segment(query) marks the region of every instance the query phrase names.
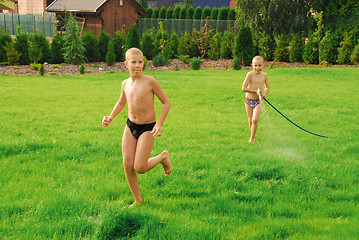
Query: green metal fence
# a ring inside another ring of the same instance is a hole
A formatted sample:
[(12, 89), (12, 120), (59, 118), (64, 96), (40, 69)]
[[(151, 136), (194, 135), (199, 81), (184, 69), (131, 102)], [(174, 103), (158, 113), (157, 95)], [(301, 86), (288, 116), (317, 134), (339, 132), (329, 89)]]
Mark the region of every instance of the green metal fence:
[(37, 31), (44, 32), (47, 37), (52, 37), (56, 32), (56, 22), (54, 13), (34, 14), (20, 14), (4, 13), (0, 13), (0, 28), (8, 32), (13, 35), (16, 35), (18, 26), (22, 26), (22, 31), (30, 33)]

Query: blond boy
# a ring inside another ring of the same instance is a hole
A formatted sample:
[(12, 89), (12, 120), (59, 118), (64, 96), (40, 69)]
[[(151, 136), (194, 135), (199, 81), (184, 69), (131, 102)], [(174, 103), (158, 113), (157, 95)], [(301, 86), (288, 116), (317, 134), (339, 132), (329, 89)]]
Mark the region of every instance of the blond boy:
[[(250, 131), (251, 131), (251, 136), (248, 143), (252, 143), (256, 141), (256, 134), (258, 127), (258, 121), (262, 106), (262, 102), (260, 101), (260, 97), (264, 99), (269, 92), (270, 88), (268, 81), (267, 74), (262, 71), (264, 64), (264, 59), (260, 56), (255, 56), (252, 60), (252, 66), (253, 70), (247, 74), (242, 86), (242, 91), (246, 92), (245, 101), (245, 106), (248, 118)], [(265, 89), (263, 93), (263, 86), (265, 86)]]
[[(107, 127), (114, 117), (119, 114), (128, 102), (128, 117), (125, 129), (123, 135), (122, 144), (123, 164), (126, 177), (131, 191), (134, 197), (135, 201), (131, 206), (140, 205), (143, 201), (140, 193), (137, 173), (142, 174), (150, 170), (161, 162), (166, 176), (172, 172), (172, 166), (169, 158), (169, 154), (166, 150), (154, 157), (150, 158), (151, 153), (154, 141), (154, 137), (162, 135), (162, 126), (169, 111), (170, 107), (170, 101), (155, 78), (142, 74), (144, 64), (142, 52), (136, 48), (131, 48), (126, 53), (125, 67), (129, 70), (130, 77), (122, 82), (121, 93), (120, 97), (109, 116), (104, 116), (102, 122), (103, 126)], [(154, 106), (154, 98), (155, 94), (162, 104), (162, 111), (157, 123)]]

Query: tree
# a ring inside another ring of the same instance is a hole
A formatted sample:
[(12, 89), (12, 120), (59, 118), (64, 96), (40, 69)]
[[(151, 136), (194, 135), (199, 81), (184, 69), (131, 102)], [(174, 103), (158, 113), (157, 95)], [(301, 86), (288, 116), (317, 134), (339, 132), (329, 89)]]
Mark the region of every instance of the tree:
[(246, 25), (240, 28), (237, 35), (235, 43), (234, 52), (234, 56), (239, 58), (238, 59), (242, 62), (242, 64), (246, 66), (250, 66), (252, 61), (253, 56), (254, 58), (253, 47), (253, 41), (250, 26)]
[(222, 32), (222, 33), (226, 30), (227, 26), (227, 22), (228, 16), (229, 8), (225, 7), (221, 7), (219, 11), (217, 20), (217, 26), (216, 31), (218, 32)]
[(343, 39), (340, 44), (339, 51), (338, 61), (336, 61), (340, 64), (351, 64), (351, 62), (350, 57), (353, 51), (354, 47), (351, 37), (350, 37), (348, 32), (345, 32), (343, 38)]
[(4, 48), (1, 46), (3, 46), (7, 45), (5, 44), (12, 41), (11, 35), (7, 33), (0, 33), (0, 62), (6, 62), (7, 60), (6, 52)]
[(151, 34), (144, 32), (142, 36), (142, 44), (141, 49), (143, 53), (143, 54), (148, 60), (152, 60), (154, 56), (154, 40)]
[(290, 62), (302, 62), (302, 57), (304, 49), (304, 38), (300, 35), (302, 34), (294, 34), (291, 43), (290, 41), (290, 45), (289, 58)]
[(195, 29), (199, 30), (200, 28), (200, 21), (202, 14), (202, 9), (199, 5), (195, 10), (193, 18), (193, 29)]
[(106, 61), (106, 55), (108, 51), (108, 44), (111, 39), (110, 35), (104, 30), (102, 30), (98, 38), (98, 42), (99, 56), (99, 61), (104, 62)]
[(80, 38), (80, 31), (79, 26), (76, 20), (70, 12), (65, 28), (66, 34), (64, 40), (64, 58), (65, 62), (78, 65), (86, 61), (85, 54), (85, 49), (82, 42)]
[(222, 40), (221, 47), (221, 54), (220, 54), (222, 58), (227, 59), (231, 59), (233, 56), (233, 51), (234, 39), (233, 34), (231, 31), (227, 30), (224, 33)]
[(114, 50), (116, 57), (116, 61), (120, 62), (124, 61), (124, 52), (126, 36), (126, 32), (124, 28), (122, 28), (122, 29), (115, 32), (114, 45)]
[(195, 11), (193, 6), (189, 6), (188, 10), (187, 8), (186, 19), (186, 31), (188, 32), (192, 32), (193, 20), (194, 11)]
[(147, 0), (138, 0), (138, 2), (144, 9), (148, 8), (148, 4)]
[(85, 49), (85, 57), (86, 57), (88, 62), (94, 62), (99, 61), (99, 52), (98, 41), (95, 34), (91, 32), (87, 31), (86, 30), (83, 34), (82, 39), (83, 45)]
[(136, 24), (132, 24), (128, 32), (126, 40), (125, 48), (125, 52), (129, 49), (133, 47), (141, 49), (140, 39), (140, 35), (137, 28)]
[(166, 17), (166, 11), (167, 11), (166, 7), (163, 6), (163, 8), (162, 6), (159, 12), (159, 18), (161, 19), (165, 19)]
[(206, 23), (206, 19), (209, 18), (210, 18), (211, 14), (212, 10), (211, 12), (210, 6), (209, 8), (208, 6), (204, 8), (201, 15), (201, 22), (200, 27), (203, 27)]
[(109, 42), (108, 46), (108, 50), (106, 56), (106, 63), (108, 66), (112, 66), (115, 62), (116, 60), (116, 56), (114, 50), (114, 41), (112, 38)]
[(14, 46), (15, 50), (20, 54), (19, 63), (22, 65), (26, 65), (30, 64), (29, 47), (29, 38), (27, 33), (21, 31), (21, 28), (18, 29), (18, 33), (16, 36)]
[(50, 48), (52, 56), (52, 63), (58, 64), (64, 62), (63, 53), (63, 47), (64, 43), (63, 36), (61, 35), (55, 34), (52, 40)]

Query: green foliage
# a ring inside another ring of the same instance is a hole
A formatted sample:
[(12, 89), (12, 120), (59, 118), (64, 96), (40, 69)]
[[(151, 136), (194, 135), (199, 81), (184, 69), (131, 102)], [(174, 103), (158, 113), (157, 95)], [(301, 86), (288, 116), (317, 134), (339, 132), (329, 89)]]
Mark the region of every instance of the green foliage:
[(189, 64), (190, 63), (190, 59), (189, 55), (179, 55), (178, 58), (179, 60), (186, 64)]
[(252, 61), (252, 59), (254, 56), (253, 45), (253, 41), (250, 26), (246, 25), (240, 28), (237, 35), (234, 48), (234, 56), (238, 58), (242, 61), (245, 66), (250, 66)]
[(6, 62), (7, 60), (6, 52), (4, 48), (5, 45), (6, 47), (6, 43), (13, 41), (12, 40), (11, 35), (7, 33), (0, 33), (0, 62)]
[(289, 62), (289, 52), (287, 40), (285, 36), (279, 36), (276, 40), (277, 45), (274, 53), (275, 59), (275, 61)]
[[(174, 9), (173, 12), (172, 19), (176, 19), (172, 21), (172, 31), (177, 32), (178, 30), (178, 25), (179, 27), (178, 21), (175, 20), (178, 19), (179, 19), (179, 15), (181, 10), (180, 6), (177, 5)], [(179, 32), (178, 34), (180, 34)]]
[(193, 17), (193, 29), (195, 29), (199, 30), (200, 28), (200, 21), (202, 14), (202, 9), (199, 5), (198, 7), (196, 7)]
[(272, 35), (266, 35), (259, 40), (260, 47), (259, 51), (261, 56), (267, 61), (271, 61), (274, 60), (274, 52), (276, 47), (276, 43)]
[(31, 63), (30, 66), (31, 69), (38, 71), (41, 64), (37, 63)]
[(114, 44), (114, 50), (116, 57), (116, 61), (121, 62), (125, 61), (124, 60), (124, 58), (125, 52), (124, 54), (126, 36), (126, 32), (124, 28), (122, 28), (122, 29), (115, 32), (115, 36), (113, 44)]
[(159, 55), (157, 54), (160, 53), (163, 55), (164, 55), (163, 50), (168, 44), (169, 46), (169, 38), (168, 33), (164, 30), (163, 23), (164, 22), (159, 22), (159, 28), (155, 36), (155, 45), (154, 43), (155, 51), (155, 55)]
[(319, 62), (319, 44), (316, 39), (315, 34), (311, 34), (313, 35), (310, 35), (308, 41), (305, 45), (304, 47), (303, 58), (304, 62), (312, 64), (318, 64)]
[(164, 56), (161, 53), (156, 56), (154, 58), (152, 62), (152, 64), (156, 67), (160, 66), (164, 66), (166, 64), (166, 60)]
[(200, 70), (200, 69), (202, 62), (201, 58), (197, 57), (198, 58), (193, 58), (190, 63), (191, 69), (194, 70)]
[(338, 56), (338, 44), (334, 34), (329, 31), (328, 30), (320, 43), (320, 49), (319, 60), (320, 62), (325, 61), (331, 64), (335, 64), (337, 62)]
[(299, 34), (294, 34), (292, 39), (290, 43), (289, 58), (290, 62), (301, 62), (303, 61), (302, 57), (304, 49), (304, 41), (303, 37)]
[(140, 35), (138, 30), (136, 24), (132, 24), (128, 32), (125, 45), (125, 52), (129, 49), (135, 47), (140, 49), (141, 47), (140, 39)]
[(152, 17), (152, 13), (153, 11), (151, 7), (147, 7), (149, 8), (146, 8), (146, 13), (145, 18), (151, 18)]
[(231, 27), (234, 27), (234, 23), (236, 19), (236, 14), (237, 14), (235, 9), (230, 9), (228, 13), (228, 18), (227, 16), (228, 21), (228, 25)]
[(84, 74), (85, 72), (85, 65), (83, 64), (81, 64), (78, 70), (80, 74)]
[(161, 19), (165, 19), (166, 17), (166, 9), (167, 11), (166, 7), (162, 6), (159, 12), (159, 17), (157, 18)]
[(27, 65), (30, 63), (29, 48), (29, 38), (27, 33), (21, 31), (21, 29), (19, 29), (17, 36), (16, 34), (15, 44), (14, 46), (16, 51), (20, 54), (21, 54), (20, 56), (19, 63), (22, 65)]
[(211, 38), (213, 34), (212, 33), (213, 30), (210, 29), (209, 26), (208, 20), (206, 20), (205, 25), (202, 27), (201, 27), (200, 31), (196, 31), (194, 28), (192, 35), (195, 43), (197, 47), (200, 52), (200, 56), (202, 59), (206, 57), (209, 49), (210, 45)]
[(345, 32), (343, 35), (343, 39), (340, 44), (339, 51), (338, 59), (337, 63), (342, 64), (351, 64), (351, 62), (350, 57), (353, 51), (354, 47), (352, 40), (348, 32)]
[(145, 9), (149, 8), (148, 7), (148, 3), (147, 0), (138, 0), (138, 3)]
[(193, 6), (190, 6), (187, 10), (186, 16), (185, 29), (186, 32), (192, 32), (193, 24), (193, 19), (194, 11), (195, 11)]
[(142, 38), (142, 44), (141, 49), (143, 53), (143, 54), (148, 60), (152, 60), (154, 55), (154, 40), (151, 34), (147, 32), (144, 32)]
[(143, 56), (143, 60), (144, 62), (143, 66), (143, 70), (145, 70), (147, 66), (148, 62), (148, 58), (147, 60), (146, 56)]
[(210, 19), (211, 13), (212, 12), (210, 7), (206, 6), (205, 9), (204, 7), (201, 15), (201, 23), (200, 27), (202, 27), (206, 24), (206, 20), (207, 18)]
[(178, 54), (181, 55), (189, 55), (191, 58), (194, 57), (195, 50), (196, 48), (198, 53), (198, 49), (195, 45), (195, 43), (193, 39), (189, 33), (187, 31), (180, 39), (178, 49)]
[(108, 51), (106, 55), (106, 64), (109, 66), (113, 66), (116, 61), (116, 55), (114, 49), (114, 41), (113, 39), (111, 40), (110, 41), (108, 45)]
[(173, 9), (170, 7), (168, 7), (166, 11), (165, 18), (168, 19), (172, 19), (173, 15)]
[(7, 64), (10, 65), (18, 65), (20, 61), (21, 54), (16, 51), (14, 42), (12, 41), (8, 42), (6, 42), (4, 47), (3, 47), (6, 53), (7, 60)]
[(44, 65), (40, 63), (38, 68), (38, 72), (40, 76), (43, 76), (45, 73)]
[(355, 47), (355, 48), (353, 52), (350, 57), (351, 61), (353, 64), (357, 64), (358, 66), (359, 62), (359, 42)]
[(42, 57), (42, 53), (40, 48), (40, 44), (37, 40), (36, 33), (31, 33), (33, 34), (29, 34), (29, 50), (30, 62), (36, 63), (40, 62), (40, 60)]
[(231, 67), (235, 70), (240, 70), (241, 68), (241, 61), (238, 57), (234, 57), (233, 61), (232, 62)]
[(106, 61), (106, 55), (108, 51), (108, 46), (109, 42), (111, 39), (110, 35), (105, 30), (101, 30), (101, 32), (98, 38), (98, 42), (99, 56), (99, 61), (104, 62)]
[(50, 49), (52, 57), (52, 63), (56, 63), (59, 64), (64, 62), (63, 53), (64, 40), (62, 35), (55, 34), (52, 40)]
[(102, 45), (99, 45), (96, 35), (94, 33), (87, 31), (85, 31), (82, 36), (82, 39), (83, 45), (85, 49), (85, 56), (88, 62), (94, 62), (101, 61), (100, 56), (99, 58), (100, 53), (99, 48)]
[(208, 55), (209, 59), (214, 60), (218, 60), (220, 58), (221, 46), (222, 38), (222, 34), (220, 33), (216, 33), (211, 39), (210, 44), (210, 48), (208, 52)]
[(227, 21), (228, 17), (229, 9), (228, 7), (224, 7), (220, 8), (218, 13), (216, 31), (219, 32), (224, 32), (224, 31), (227, 27)]
[(178, 54), (179, 38), (177, 34), (174, 32), (173, 32), (170, 37), (170, 46), (172, 50), (173, 54), (171, 58), (172, 58), (178, 55)]
[(66, 25), (65, 24), (66, 34), (64, 40), (64, 59), (66, 63), (76, 64), (77, 65), (82, 63), (86, 61), (85, 54), (85, 49), (81, 40), (80, 35), (80, 31), (79, 26), (77, 22), (71, 13), (70, 12), (69, 17), (69, 18)]
[(217, 8), (212, 8), (210, 18), (212, 20), (217, 20), (218, 19), (218, 15), (219, 9)]
[(232, 59), (233, 55), (234, 41), (234, 37), (232, 32), (227, 30), (226, 30), (223, 35), (220, 52), (221, 57), (224, 59)]

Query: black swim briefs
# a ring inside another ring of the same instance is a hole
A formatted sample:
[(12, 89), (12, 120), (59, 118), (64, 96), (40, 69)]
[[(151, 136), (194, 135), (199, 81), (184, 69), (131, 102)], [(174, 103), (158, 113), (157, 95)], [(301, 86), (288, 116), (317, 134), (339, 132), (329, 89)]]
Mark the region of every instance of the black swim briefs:
[(126, 124), (129, 128), (133, 136), (137, 139), (141, 136), (140, 135), (147, 131), (152, 131), (154, 126), (155, 126), (156, 122), (151, 123), (147, 124), (138, 124), (131, 122), (128, 118)]

